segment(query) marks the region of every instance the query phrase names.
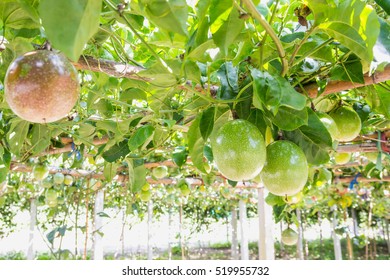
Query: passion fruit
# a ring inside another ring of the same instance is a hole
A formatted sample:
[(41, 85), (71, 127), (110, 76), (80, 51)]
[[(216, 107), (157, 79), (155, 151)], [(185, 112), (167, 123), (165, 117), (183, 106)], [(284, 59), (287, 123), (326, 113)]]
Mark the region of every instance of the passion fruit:
[(56, 121), (66, 116), (74, 106), (77, 101), (79, 93), (79, 83), (76, 70), (66, 57), (62, 54), (53, 51), (43, 50), (27, 52), (13, 61), (7, 71), (4, 82), (5, 88), (5, 98), (12, 111), (21, 118), (28, 121), (36, 123), (47, 123)]
[(292, 246), (293, 245), (297, 244), (298, 238), (298, 234), (293, 229), (289, 228), (286, 228), (282, 233), (281, 237), (281, 241), (286, 245)]
[(280, 196), (289, 196), (294, 195), (301, 191), (306, 183), (308, 178), (308, 164), (305, 155), (299, 146), (287, 140), (278, 140), (267, 146), (267, 159), (264, 167), (260, 175), (265, 187), (273, 194)]
[(354, 111), (351, 107), (343, 106), (333, 111), (329, 114), (332, 117), (336, 124), (339, 132), (336, 138), (336, 140), (344, 142), (350, 141), (356, 138), (359, 134), (361, 130), (361, 121), (359, 116), (356, 111)]
[(226, 123), (216, 132), (216, 137), (212, 139), (211, 143), (214, 159), (217, 167), (222, 174), (227, 178), (234, 181), (250, 180), (257, 176), (263, 168), (266, 158), (266, 148), (264, 138), (262, 134), (257, 127), (248, 121), (237, 119)]

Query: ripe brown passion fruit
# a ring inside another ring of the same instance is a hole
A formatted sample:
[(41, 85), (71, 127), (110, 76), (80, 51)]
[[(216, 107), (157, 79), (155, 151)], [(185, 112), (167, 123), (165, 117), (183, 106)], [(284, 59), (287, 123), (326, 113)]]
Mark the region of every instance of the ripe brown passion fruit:
[(73, 66), (63, 54), (47, 50), (40, 50), (26, 53), (13, 61), (9, 67), (6, 74), (4, 83), (5, 87), (5, 98), (11, 109), (16, 115), (25, 120), (36, 123), (47, 123), (56, 121), (66, 116), (74, 106), (78, 98), (79, 90), (79, 82), (77, 76), (77, 72)]

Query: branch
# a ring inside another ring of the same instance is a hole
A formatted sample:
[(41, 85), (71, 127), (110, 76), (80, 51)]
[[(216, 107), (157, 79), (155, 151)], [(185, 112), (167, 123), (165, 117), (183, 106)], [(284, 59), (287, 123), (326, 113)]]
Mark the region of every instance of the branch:
[[(152, 81), (152, 79), (140, 76), (137, 74), (145, 68), (102, 59), (96, 59), (89, 56), (85, 56), (73, 65), (79, 70), (87, 70), (95, 72), (101, 72), (113, 77), (122, 78), (126, 78), (136, 80), (141, 80), (147, 82)], [(376, 72), (370, 76), (367, 72), (364, 76), (365, 84), (343, 81), (330, 81), (321, 95), (326, 95), (369, 85), (376, 84), (390, 80), (390, 65), (388, 65), (383, 72)], [(317, 97), (319, 92), (318, 85), (315, 83), (311, 83), (304, 86), (304, 89), (311, 98)], [(219, 88), (214, 85), (210, 85), (210, 91), (213, 97)], [(204, 93), (205, 88), (200, 85), (196, 85), (194, 89), (199, 92)], [(188, 90), (185, 85), (179, 85), (180, 90)], [(193, 85), (189, 80), (186, 85)]]
[[(324, 91), (321, 95), (327, 95), (338, 92), (348, 90), (365, 86), (369, 85), (376, 84), (390, 80), (390, 65), (385, 67), (384, 71), (380, 72), (376, 72), (370, 76), (368, 72), (364, 75), (364, 79), (365, 83), (363, 84), (347, 81), (330, 81), (327, 85)], [(316, 83), (312, 83), (305, 86), (304, 87), (305, 90), (311, 98), (316, 98), (319, 92), (318, 90), (318, 86)]]
[(77, 61), (72, 64), (79, 70), (87, 70), (95, 72), (101, 72), (113, 77), (122, 78), (128, 78), (134, 80), (151, 81), (151, 79), (144, 77), (138, 75), (139, 72), (146, 69), (141, 67), (117, 62), (103, 59), (96, 59), (90, 56), (84, 56), (79, 59), (78, 63)]
[[(376, 178), (362, 178), (360, 177), (356, 180), (359, 182), (365, 183), (374, 182), (390, 182), (390, 176), (385, 176), (380, 179)], [(356, 177), (354, 176), (350, 176), (348, 177), (335, 177), (334, 179), (334, 183), (349, 183)]]
[(281, 76), (285, 76), (287, 74), (288, 70), (288, 62), (287, 60), (285, 51), (279, 38), (272, 28), (263, 16), (256, 8), (257, 7), (253, 4), (252, 0), (242, 0), (242, 2), (246, 5), (250, 12), (251, 16), (257, 20), (265, 30), (274, 42), (276, 46), (280, 58), (282, 63), (282, 69)]

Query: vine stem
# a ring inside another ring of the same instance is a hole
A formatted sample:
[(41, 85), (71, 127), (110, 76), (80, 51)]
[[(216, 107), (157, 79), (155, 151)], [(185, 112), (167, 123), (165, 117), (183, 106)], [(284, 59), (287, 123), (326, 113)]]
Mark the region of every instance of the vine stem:
[(111, 1), (107, 0), (103, 1), (112, 9), (117, 12), (120, 17), (123, 18), (127, 25), (140, 41), (148, 48), (152, 55), (156, 58), (159, 63), (171, 73), (172, 73), (172, 71), (168, 65), (155, 51), (135, 29), (125, 15), (119, 11), (115, 4), (111, 3)]
[(291, 66), (293, 64), (295, 56), (296, 56), (303, 45), (308, 40), (310, 36), (316, 29), (317, 28), (312, 28), (307, 32), (305, 36), (298, 45), (297, 44), (290, 58), (289, 62), (289, 66)]
[(246, 6), (249, 10), (251, 14), (251, 16), (257, 20), (265, 30), (274, 42), (276, 46), (278, 53), (282, 63), (282, 70), (281, 75), (284, 76), (286, 75), (289, 69), (288, 62), (287, 60), (285, 51), (279, 38), (275, 32), (267, 21), (263, 16), (256, 8), (256, 7), (252, 1), (253, 0), (242, 0), (242, 1)]

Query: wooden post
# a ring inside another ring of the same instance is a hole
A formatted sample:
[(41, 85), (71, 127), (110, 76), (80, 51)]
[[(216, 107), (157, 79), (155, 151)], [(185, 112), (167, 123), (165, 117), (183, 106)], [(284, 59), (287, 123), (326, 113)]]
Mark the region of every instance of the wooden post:
[(96, 260), (103, 260), (104, 258), (104, 254), (101, 234), (98, 232), (101, 230), (102, 226), (102, 218), (99, 214), (104, 211), (104, 190), (100, 189), (96, 194), (95, 200), (94, 211), (94, 221), (93, 242), (93, 259)]
[(342, 260), (342, 254), (340, 240), (338, 236), (335, 231), (337, 227), (337, 208), (333, 206), (333, 210), (332, 233), (334, 246), (335, 260)]
[(258, 201), (259, 237), (258, 246), (259, 254), (258, 258), (261, 260), (275, 260), (274, 238), (274, 234), (273, 229), (274, 226), (272, 214), (272, 207), (265, 203), (265, 198), (268, 193), (265, 188), (260, 186), (258, 190)]
[(231, 228), (232, 232), (231, 253), (231, 257), (233, 260), (237, 260), (239, 259), (239, 255), (238, 236), (237, 238), (238, 232), (237, 214), (237, 210), (234, 206), (231, 211)]
[(302, 220), (300, 208), (299, 210), (297, 207), (296, 212), (298, 223), (298, 232), (297, 251), (297, 258), (300, 260), (304, 260), (303, 243), (303, 235)]
[(32, 260), (35, 258), (34, 247), (34, 234), (36, 225), (37, 213), (37, 207), (36, 200), (34, 197), (30, 202), (30, 219), (29, 236), (29, 240), (27, 254), (27, 260)]
[(248, 232), (247, 215), (247, 208), (246, 204), (243, 200), (239, 200), (239, 213), (240, 221), (241, 237), (240, 241), (241, 249), (241, 260), (249, 260)]
[(153, 260), (153, 255), (152, 236), (152, 230), (153, 212), (153, 202), (154, 201), (150, 200), (148, 202), (148, 216), (147, 227), (148, 231), (147, 250), (147, 259), (149, 260)]

